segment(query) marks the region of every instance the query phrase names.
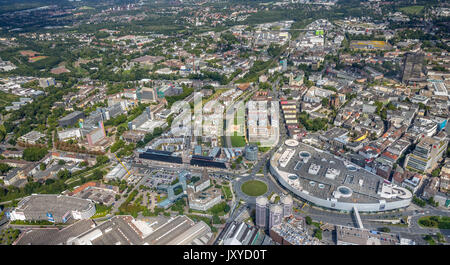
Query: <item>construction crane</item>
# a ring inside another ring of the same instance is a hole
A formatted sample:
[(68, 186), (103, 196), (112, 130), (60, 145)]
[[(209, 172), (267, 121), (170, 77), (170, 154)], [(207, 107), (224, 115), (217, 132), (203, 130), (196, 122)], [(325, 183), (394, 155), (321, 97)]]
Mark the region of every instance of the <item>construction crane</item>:
[(305, 202), (302, 207), (301, 210), (308, 204)]
[(127, 180), (131, 175), (131, 174), (127, 168), (118, 157), (115, 153), (114, 154), (116, 158), (123, 167), (127, 172), (128, 176), (127, 174)]

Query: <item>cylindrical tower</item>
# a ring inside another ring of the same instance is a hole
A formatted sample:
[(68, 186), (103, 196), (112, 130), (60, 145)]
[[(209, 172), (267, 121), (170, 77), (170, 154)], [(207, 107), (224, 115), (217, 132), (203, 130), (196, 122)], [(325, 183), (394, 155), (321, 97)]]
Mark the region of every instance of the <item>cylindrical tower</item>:
[(277, 204), (270, 206), (269, 223), (269, 229), (270, 229), (274, 226), (281, 224), (283, 213), (283, 209), (281, 205)]
[(266, 228), (267, 224), (267, 215), (268, 207), (269, 203), (267, 198), (263, 196), (259, 196), (256, 200), (256, 225), (261, 228)]
[(286, 195), (282, 197), (281, 200), (280, 200), (283, 206), (283, 216), (284, 218), (288, 217), (292, 215), (293, 204), (293, 200), (291, 196), (290, 195)]
[(258, 147), (255, 145), (247, 145), (245, 148), (245, 158), (250, 161), (256, 161), (258, 158)]

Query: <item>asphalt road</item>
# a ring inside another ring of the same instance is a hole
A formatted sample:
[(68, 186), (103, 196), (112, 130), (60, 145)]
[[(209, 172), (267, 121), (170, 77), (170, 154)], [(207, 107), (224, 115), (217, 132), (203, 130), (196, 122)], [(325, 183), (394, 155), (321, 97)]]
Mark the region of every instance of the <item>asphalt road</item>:
[[(450, 211), (437, 209), (429, 206), (422, 208), (412, 205), (406, 209), (392, 212), (384, 212), (373, 214), (369, 214), (361, 213), (360, 216), (365, 229), (377, 230), (382, 227), (388, 227), (392, 233), (399, 233), (402, 237), (411, 239), (420, 244), (424, 244), (426, 243), (423, 239), (423, 235), (428, 234), (434, 234), (438, 232), (442, 233), (450, 242), (450, 229), (425, 228), (420, 226), (417, 222), (420, 217), (425, 216), (450, 216)], [(302, 217), (309, 216), (315, 221), (320, 222), (346, 226), (356, 226), (356, 222), (352, 214), (348, 213), (342, 213), (330, 210), (320, 209), (314, 207), (306, 206), (297, 215)], [(369, 220), (386, 219), (398, 219), (404, 216), (411, 216), (410, 222), (410, 226), (394, 225), (371, 221)], [(302, 204), (296, 207), (301, 208)]]

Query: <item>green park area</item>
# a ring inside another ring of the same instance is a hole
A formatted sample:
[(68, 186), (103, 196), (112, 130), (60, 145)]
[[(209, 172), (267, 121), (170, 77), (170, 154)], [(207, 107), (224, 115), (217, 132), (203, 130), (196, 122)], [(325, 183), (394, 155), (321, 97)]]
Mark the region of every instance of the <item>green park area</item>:
[(242, 192), (250, 196), (259, 196), (264, 194), (267, 192), (268, 188), (267, 186), (264, 182), (256, 180), (252, 180), (245, 182), (241, 187)]
[(425, 217), (421, 217), (418, 221), (419, 225), (423, 227), (435, 228), (444, 229), (450, 229), (450, 217), (444, 216), (423, 216)]
[(417, 6), (409, 6), (400, 8), (400, 9), (404, 14), (409, 15), (417, 15), (421, 14), (424, 8), (424, 6), (420, 6), (416, 5)]
[[(54, 225), (56, 224), (47, 220), (13, 220), (15, 221), (11, 221), (10, 224), (15, 225)], [(59, 225), (61, 224), (59, 223), (55, 223)]]
[(10, 103), (19, 99), (19, 96), (18, 96), (0, 91), (0, 108), (4, 108), (4, 107), (12, 104)]
[(16, 240), (20, 233), (20, 230), (11, 228), (9, 228), (2, 230), (0, 233), (0, 245), (10, 245)]
[(215, 205), (209, 209), (208, 209), (207, 213), (214, 215), (221, 216), (222, 216), (229, 212), (230, 210), (230, 206), (225, 202), (223, 201)]
[(232, 199), (232, 195), (230, 187), (226, 185), (222, 186), (222, 191), (224, 195), (226, 200), (230, 200)]
[(112, 206), (108, 206), (101, 204), (96, 204), (96, 213), (90, 218), (93, 219), (103, 217), (110, 213), (111, 211)]
[(234, 147), (244, 147), (246, 144), (244, 136), (239, 136), (233, 135), (235, 136), (230, 136), (232, 145)]
[[(232, 147), (243, 147), (246, 145), (246, 141), (244, 136), (242, 136), (242, 134), (238, 136), (238, 132), (236, 130), (233, 135), (234, 136), (230, 136)], [(235, 115), (234, 120), (234, 125), (237, 126), (238, 124), (237, 112), (233, 115)], [(240, 126), (242, 126), (241, 124)], [(242, 130), (242, 127), (241, 128)]]

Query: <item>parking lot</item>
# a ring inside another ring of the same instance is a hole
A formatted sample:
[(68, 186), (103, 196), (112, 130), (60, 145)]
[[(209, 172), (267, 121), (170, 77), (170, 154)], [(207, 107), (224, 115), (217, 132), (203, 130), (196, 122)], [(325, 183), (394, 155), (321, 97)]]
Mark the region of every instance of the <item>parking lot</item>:
[(157, 170), (153, 169), (148, 169), (140, 168), (138, 173), (141, 178), (140, 185), (143, 185), (150, 188), (156, 188), (160, 185), (170, 185), (178, 176), (180, 172), (181, 171), (175, 170), (171, 170), (161, 169)]

